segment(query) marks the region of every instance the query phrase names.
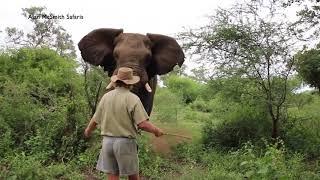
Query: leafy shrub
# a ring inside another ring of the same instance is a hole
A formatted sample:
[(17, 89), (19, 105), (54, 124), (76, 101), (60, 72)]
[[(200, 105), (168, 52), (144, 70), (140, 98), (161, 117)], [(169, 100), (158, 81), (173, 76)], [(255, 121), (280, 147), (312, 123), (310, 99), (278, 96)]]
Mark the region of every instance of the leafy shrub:
[(170, 163), (166, 160), (157, 155), (153, 152), (146, 136), (143, 136), (138, 139), (139, 151), (138, 150), (139, 159), (139, 167), (141, 172), (140, 174), (145, 177), (147, 177), (151, 179), (159, 179), (164, 172), (171, 168)]
[(5, 170), (2, 170), (0, 174), (0, 178), (7, 179), (27, 180), (40, 179), (82, 179), (84, 178), (77, 169), (70, 169), (70, 167), (63, 164), (53, 164), (46, 166), (39, 161), (37, 155), (28, 156), (23, 153), (19, 154), (15, 154), (15, 156), (10, 156), (6, 159), (1, 161), (0, 168), (1, 166), (5, 167)]
[(187, 104), (191, 103), (196, 100), (196, 99), (201, 93), (201, 84), (197, 82), (190, 78), (186, 77), (179, 76), (175, 75), (170, 75), (172, 76), (168, 76), (165, 81), (165, 84), (172, 92), (181, 97), (183, 102)]
[(192, 102), (190, 106), (191, 106), (192, 109), (197, 110), (203, 112), (211, 112), (213, 111), (212, 107), (208, 104), (209, 103), (200, 98), (198, 98), (193, 102)]
[(76, 72), (76, 62), (72, 60), (61, 57), (54, 51), (47, 49), (39, 49), (23, 48), (19, 50), (0, 54), (0, 107), (0, 123), (1, 139), (0, 143), (4, 146), (0, 150), (0, 156), (14, 150), (9, 148), (13, 148), (18, 153), (24, 152), (27, 156), (34, 155), (41, 156), (41, 162), (45, 161), (48, 163), (56, 160), (67, 161), (71, 159), (79, 153), (84, 151), (86, 145), (83, 140), (83, 126), (86, 119), (86, 101), (83, 93), (81, 75)]
[(10, 151), (12, 148), (13, 143), (12, 136), (12, 132), (10, 128), (3, 119), (2, 120), (0, 116), (0, 159), (5, 157), (8, 154), (6, 153), (10, 153)]
[(246, 143), (239, 149), (235, 151), (224, 152), (214, 149), (209, 150), (203, 148), (203, 146), (199, 144), (181, 144), (176, 149), (175, 157), (177, 157), (179, 161), (191, 163), (195, 166), (205, 170), (205, 174), (199, 171), (193, 171), (184, 176), (180, 179), (189, 179), (185, 177), (196, 177), (202, 179), (320, 179), (318, 169), (308, 169), (309, 167), (304, 163), (302, 154), (293, 154), (287, 151), (282, 141), (278, 141), (274, 144), (269, 144), (264, 141), (265, 146), (255, 146), (250, 143)]
[(210, 148), (219, 147), (217, 148), (227, 149), (238, 148), (244, 143), (250, 140), (254, 141), (263, 137), (268, 137), (271, 131), (271, 121), (269, 121), (266, 113), (262, 110), (258, 111), (257, 107), (252, 107), (244, 105), (239, 104), (232, 107), (228, 107), (229, 109), (224, 116), (225, 119), (218, 121), (214, 118), (206, 122), (203, 129), (203, 142), (206, 148)]
[(320, 120), (319, 122), (320, 117), (319, 113), (320, 99), (318, 95), (314, 95), (310, 98), (314, 99), (308, 103), (301, 106), (297, 105), (288, 109), (288, 118), (283, 127), (281, 135), (289, 149), (304, 154), (311, 159), (320, 158), (320, 135), (319, 131), (320, 125)]
[(320, 179), (314, 172), (309, 171), (304, 168), (303, 159), (302, 155), (296, 154), (287, 154), (286, 150), (282, 141), (279, 141), (274, 144), (266, 144), (265, 150), (260, 154), (255, 152), (255, 147), (248, 143), (241, 149), (233, 153), (233, 156), (241, 157), (240, 170), (243, 175), (247, 178), (252, 179)]
[(308, 158), (312, 158), (312, 159), (320, 157), (320, 136), (318, 132), (320, 127), (320, 123), (317, 119), (307, 118), (299, 118), (295, 117), (297, 118), (291, 118), (289, 119), (290, 123), (288, 121), (284, 128), (283, 133), (283, 137), (289, 149), (302, 153), (307, 155)]

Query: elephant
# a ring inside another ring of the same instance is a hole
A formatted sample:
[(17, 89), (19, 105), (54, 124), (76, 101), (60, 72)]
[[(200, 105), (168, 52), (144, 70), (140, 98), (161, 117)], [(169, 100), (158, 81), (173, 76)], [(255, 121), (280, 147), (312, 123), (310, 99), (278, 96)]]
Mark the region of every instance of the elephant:
[[(150, 116), (152, 110), (154, 97), (157, 84), (157, 75), (163, 75), (173, 70), (174, 66), (178, 65), (181, 67), (184, 62), (185, 56), (182, 49), (174, 38), (164, 35), (147, 33), (146, 35), (135, 33), (124, 33), (123, 29), (101, 28), (90, 32), (82, 38), (78, 44), (78, 47), (81, 52), (81, 55), (84, 61), (96, 66), (102, 66), (108, 73), (109, 77), (116, 73), (120, 67), (128, 67), (133, 69), (133, 74), (140, 76), (140, 81), (134, 85), (131, 91), (139, 97), (148, 115)], [(112, 87), (110, 83), (107, 87), (108, 88)]]

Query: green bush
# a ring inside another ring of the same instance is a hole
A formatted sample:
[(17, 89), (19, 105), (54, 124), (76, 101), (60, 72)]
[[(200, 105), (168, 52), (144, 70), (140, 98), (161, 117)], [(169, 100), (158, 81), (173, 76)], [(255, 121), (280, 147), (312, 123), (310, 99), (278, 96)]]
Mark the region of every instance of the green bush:
[(171, 168), (170, 164), (167, 159), (162, 158), (158, 155), (155, 154), (152, 150), (147, 137), (143, 135), (144, 136), (139, 137), (138, 141), (139, 151), (138, 150), (139, 162), (140, 174), (145, 177), (152, 179), (159, 179), (159, 177)]
[(197, 98), (194, 102), (190, 103), (192, 104), (190, 105), (193, 110), (195, 110), (203, 112), (212, 112), (213, 110), (212, 106), (210, 106), (210, 104), (202, 99), (201, 98)]
[(252, 179), (320, 179), (317, 174), (308, 170), (303, 162), (303, 157), (299, 154), (287, 154), (286, 150), (282, 141), (279, 141), (274, 144), (266, 144), (265, 150), (259, 153), (255, 153), (255, 147), (249, 143), (247, 144), (241, 149), (232, 154), (234, 155), (232, 156), (241, 157), (240, 170), (243, 175), (247, 178)]
[(46, 165), (40, 162), (37, 155), (28, 156), (23, 153), (19, 154), (15, 154), (14, 156), (9, 156), (4, 160), (1, 161), (0, 167), (3, 167), (0, 174), (0, 179), (10, 179), (25, 180), (44, 179), (48, 179), (52, 180), (57, 179), (82, 179), (84, 178), (77, 169), (72, 169), (68, 166), (63, 164), (64, 163), (58, 164), (54, 164)]
[(289, 108), (288, 113), (288, 118), (284, 125), (282, 129), (282, 136), (287, 146), (290, 150), (298, 152), (304, 154), (311, 159), (315, 159), (320, 157), (320, 135), (319, 131), (320, 127), (320, 115), (319, 113), (320, 99), (317, 95), (313, 95), (312, 100), (302, 106), (297, 105), (297, 106)]
[(205, 169), (204, 173), (198, 170), (193, 171), (177, 179), (187, 179), (191, 177), (196, 177), (202, 179), (320, 179), (319, 172), (317, 168), (312, 169), (307, 166), (303, 160), (303, 156), (301, 154), (291, 153), (287, 151), (282, 141), (278, 141), (272, 145), (264, 141), (264, 146), (255, 146), (250, 143), (246, 143), (239, 149), (235, 151), (224, 152), (214, 149), (209, 150), (202, 147), (204, 146), (197, 144), (182, 144), (177, 147), (175, 151), (175, 156), (179, 162), (186, 162), (202, 169)]
[(318, 119), (300, 118), (290, 118), (286, 124), (283, 131), (283, 137), (289, 149), (305, 154), (306, 154), (307, 157), (312, 159), (320, 157), (320, 135), (319, 133), (320, 123)]
[(181, 76), (174, 75), (170, 75), (172, 76), (168, 76), (165, 80), (164, 83), (170, 90), (172, 92), (181, 97), (183, 102), (187, 104), (191, 103), (196, 100), (197, 97), (201, 94), (202, 90), (202, 85), (194, 80), (190, 78)]
[(27, 156), (34, 155), (41, 156), (41, 162), (46, 161), (47, 163), (58, 160), (61, 161), (68, 161), (78, 154), (85, 150), (86, 144), (83, 140), (83, 126), (87, 120), (86, 101), (82, 87), (82, 76), (76, 72), (77, 65), (75, 61), (61, 57), (53, 50), (37, 48), (33, 49), (29, 48), (23, 48), (10, 52), (3, 52), (0, 56), (0, 120), (1, 141), (0, 157), (9, 152), (10, 153), (14, 152), (19, 153), (24, 152)]
[(13, 137), (11, 129), (8, 124), (5, 123), (3, 119), (2, 120), (0, 116), (0, 159), (5, 157), (10, 152), (13, 147), (13, 142), (12, 135)]
[(257, 107), (253, 107), (245, 105), (237, 104), (239, 105), (234, 104), (232, 107), (228, 107), (228, 110), (221, 121), (217, 121), (214, 117), (213, 119), (206, 122), (203, 129), (203, 142), (206, 148), (216, 148), (229, 149), (238, 148), (244, 143), (250, 140), (254, 141), (263, 137), (269, 137), (271, 130), (271, 122), (268, 118), (267, 114), (262, 110), (258, 111)]

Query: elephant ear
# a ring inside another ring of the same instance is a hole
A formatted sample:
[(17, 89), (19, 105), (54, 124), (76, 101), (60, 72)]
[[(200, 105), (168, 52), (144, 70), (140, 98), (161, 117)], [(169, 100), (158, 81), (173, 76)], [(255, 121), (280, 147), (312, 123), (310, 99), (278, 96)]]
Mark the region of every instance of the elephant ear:
[(81, 51), (81, 55), (85, 62), (87, 62), (93, 65), (99, 65), (104, 66), (105, 70), (112, 70), (115, 63), (113, 57), (114, 40), (117, 36), (123, 32), (123, 30), (122, 29), (100, 28), (102, 29), (97, 29), (92, 31), (82, 38), (78, 44), (79, 50)]
[(148, 33), (147, 36), (152, 42), (152, 59), (151, 66), (153, 69), (152, 71), (160, 75), (165, 74), (173, 70), (174, 66), (177, 65), (181, 66), (183, 64), (184, 60), (185, 57), (182, 49), (174, 38), (162, 35), (156, 34), (152, 34)]

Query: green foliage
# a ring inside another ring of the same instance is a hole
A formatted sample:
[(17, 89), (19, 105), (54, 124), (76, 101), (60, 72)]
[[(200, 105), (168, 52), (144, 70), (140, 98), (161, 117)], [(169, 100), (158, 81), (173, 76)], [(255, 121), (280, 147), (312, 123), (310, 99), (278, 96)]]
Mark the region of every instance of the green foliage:
[[(254, 92), (254, 96), (258, 95), (260, 99), (265, 98), (259, 103), (264, 103), (268, 110), (269, 115), (272, 119), (272, 125), (273, 129), (271, 137), (277, 137), (279, 133), (278, 123), (284, 115), (287, 90), (287, 82), (289, 74), (291, 74), (294, 59), (291, 54), (293, 42), (297, 41), (291, 31), (293, 24), (286, 18), (282, 7), (270, 1), (244, 1), (240, 4), (236, 3), (228, 9), (219, 9), (211, 16), (208, 24), (201, 27), (181, 33), (180, 36), (184, 43), (184, 45), (189, 53), (196, 55), (198, 63), (202, 63), (204, 67), (210, 71), (209, 73), (215, 75), (212, 77), (224, 77), (237, 79), (245, 81), (235, 82), (235, 86), (228, 84), (226, 88), (234, 87), (233, 91), (227, 91), (234, 95), (230, 98), (242, 98), (237, 94), (241, 93), (243, 86), (248, 82), (250, 86), (255, 85)], [(240, 82), (244, 84), (239, 86)]]
[(318, 48), (319, 49), (314, 49), (302, 51), (297, 54), (296, 57), (297, 61), (296, 66), (296, 68), (299, 74), (304, 80), (306, 82), (312, 86), (317, 88), (319, 91), (320, 93), (320, 49)]
[[(181, 121), (193, 123), (197, 123), (201, 125), (207, 120), (209, 120), (211, 117), (211, 113), (209, 112), (200, 111), (193, 109), (196, 108), (191, 106), (195, 106), (192, 104), (191, 105), (186, 107), (182, 109), (181, 110), (179, 114), (179, 120)], [(210, 109), (208, 110), (212, 109), (211, 106), (209, 106), (204, 109), (208, 109), (206, 108)], [(201, 109), (203, 109), (202, 106)]]
[(313, 99), (313, 96), (309, 93), (300, 93), (298, 94), (291, 94), (291, 97), (290, 95), (288, 102), (289, 100), (289, 105), (290, 103), (293, 107), (297, 107), (299, 109), (303, 108), (306, 105), (312, 103)]
[(206, 122), (203, 129), (203, 141), (204, 145), (208, 148), (216, 148), (227, 149), (238, 148), (244, 143), (250, 140), (254, 141), (262, 137), (266, 137), (270, 134), (271, 130), (271, 122), (268, 118), (268, 116), (264, 109), (257, 109), (257, 107), (252, 107), (248, 105), (242, 104), (232, 104), (232, 106), (228, 106), (224, 108), (224, 113), (222, 121), (218, 121), (214, 118)]
[(205, 147), (201, 144), (194, 144), (182, 143), (178, 145), (177, 145), (174, 150), (174, 155), (173, 157), (180, 161), (188, 163), (192, 163), (194, 164), (199, 163), (203, 163), (202, 159), (201, 159), (205, 154)]
[(182, 101), (187, 104), (193, 102), (201, 93), (201, 84), (191, 79), (191, 78), (174, 75), (168, 76), (165, 80), (164, 84), (169, 88), (171, 92), (173, 92), (179, 96), (182, 97)]
[(53, 51), (48, 49), (31, 49), (25, 48), (9, 53), (2, 53), (0, 56), (1, 71), (0, 72), (0, 107), (0, 126), (1, 136), (4, 137), (1, 141), (0, 157), (4, 157), (7, 153), (15, 153), (11, 149), (24, 152), (27, 156), (38, 154), (41, 162), (50, 162), (54, 160), (68, 161), (75, 156), (85, 148), (85, 144), (82, 136), (86, 114), (85, 108), (86, 106), (81, 88), (82, 84), (81, 76), (76, 71), (76, 62), (63, 58), (58, 55)]
[(158, 88), (155, 96), (154, 107), (154, 117), (160, 121), (163, 122), (177, 122), (178, 117), (178, 113), (180, 110), (182, 106), (181, 99), (175, 94), (169, 91), (168, 88)]
[(1, 161), (2, 164), (7, 164), (2, 168), (5, 168), (1, 171), (0, 178), (7, 179), (27, 180), (40, 179), (48, 179), (52, 180), (57, 179), (82, 179), (84, 178), (77, 169), (73, 169), (69, 166), (62, 163), (60, 164), (55, 164), (45, 165), (41, 163), (37, 156), (26, 156), (24, 152), (20, 154), (16, 154), (12, 156), (8, 156), (7, 159)]
[(303, 97), (311, 98), (314, 99), (303, 106), (298, 106), (289, 108), (288, 115), (289, 116), (283, 128), (283, 138), (285, 142), (289, 149), (293, 151), (297, 151), (306, 155), (306, 157), (312, 159), (320, 157), (320, 146), (319, 148), (320, 140), (320, 135), (319, 131), (320, 125), (319, 118), (320, 120), (319, 110), (320, 102), (320, 98), (316, 95), (311, 96), (310, 94), (297, 94), (298, 98), (302, 96)]
[(190, 107), (194, 110), (200, 111), (203, 112), (212, 112), (213, 110), (213, 108), (212, 107), (208, 105), (208, 103), (201, 98), (197, 98), (195, 101), (190, 104)]
[(286, 156), (286, 150), (282, 141), (280, 141), (273, 144), (267, 144), (265, 150), (259, 154), (255, 153), (255, 148), (250, 144), (246, 144), (242, 149), (238, 151), (233, 154), (235, 156), (241, 156), (240, 170), (242, 174), (246, 177), (250, 179), (304, 179), (317, 178), (317, 175), (311, 172), (306, 171), (302, 162), (302, 156), (298, 154), (293, 154), (287, 157)]
[(238, 151), (224, 152), (213, 150), (207, 150), (198, 145), (192, 144), (182, 144), (177, 147), (175, 156), (178, 161), (192, 163), (196, 167), (201, 167), (202, 170), (205, 169), (205, 173), (201, 172), (199, 169), (186, 174), (191, 176), (185, 176), (176, 179), (188, 179), (185, 177), (195, 177), (205, 179), (242, 179), (246, 178), (251, 179), (320, 179), (316, 169), (310, 170), (304, 165), (303, 158), (300, 154), (290, 154), (284, 146), (282, 141), (279, 141), (274, 144), (268, 144), (267, 142), (264, 148), (255, 146), (250, 143), (246, 143)]
[(248, 101), (254, 98), (258, 98), (262, 96), (259, 92), (259, 90), (256, 85), (252, 80), (235, 76), (234, 77), (222, 78), (212, 79), (208, 81), (204, 89), (205, 89), (202, 95), (203, 98), (208, 100), (209, 101), (219, 96), (225, 100), (223, 101), (228, 101), (239, 102)]
[(107, 86), (107, 82), (110, 82), (109, 79), (101, 67), (94, 66), (90, 66), (87, 63), (83, 62), (84, 76), (84, 86), (86, 99), (90, 109), (90, 116), (91, 118), (94, 114), (96, 109), (96, 107), (99, 101), (99, 98), (103, 96), (103, 95), (106, 91), (105, 87)]
[(139, 166), (141, 174), (145, 177), (152, 179), (159, 179), (164, 172), (165, 172), (171, 168), (170, 163), (166, 160), (155, 154), (151, 149), (150, 143), (146, 142), (149, 140), (144, 136), (143, 136), (138, 139), (139, 151), (138, 150), (139, 159)]

